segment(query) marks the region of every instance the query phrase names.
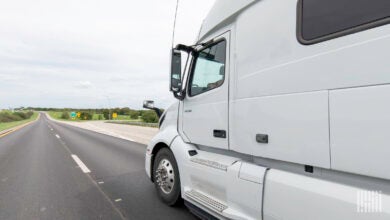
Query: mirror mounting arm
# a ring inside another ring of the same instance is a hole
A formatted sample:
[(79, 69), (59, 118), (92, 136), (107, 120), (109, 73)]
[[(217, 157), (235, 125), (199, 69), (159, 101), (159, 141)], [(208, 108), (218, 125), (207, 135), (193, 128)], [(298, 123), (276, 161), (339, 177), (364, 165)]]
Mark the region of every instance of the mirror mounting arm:
[(173, 93), (175, 98), (181, 101), (183, 101), (185, 97), (185, 92), (184, 91), (182, 92), (177, 93), (175, 92)]
[(150, 109), (153, 110), (156, 112), (156, 113), (159, 119), (161, 117), (162, 113), (160, 109), (155, 107)]
[(182, 44), (178, 44), (175, 48), (175, 49), (180, 51), (184, 51), (188, 53), (194, 52), (196, 50), (191, 46), (187, 46)]
[(145, 100), (143, 104), (143, 108), (149, 109), (155, 111), (158, 117), (159, 118), (160, 118), (163, 112), (158, 108), (156, 107), (154, 107), (154, 101), (150, 100)]

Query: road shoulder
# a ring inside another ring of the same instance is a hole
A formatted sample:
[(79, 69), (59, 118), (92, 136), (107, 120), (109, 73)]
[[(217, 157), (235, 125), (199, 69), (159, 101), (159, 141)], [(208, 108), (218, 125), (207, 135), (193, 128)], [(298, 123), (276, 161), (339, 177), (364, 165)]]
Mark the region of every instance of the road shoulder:
[(40, 116), (39, 112), (37, 118), (32, 120), (33, 121), (27, 121), (24, 123), (20, 125), (15, 126), (4, 130), (0, 131), (0, 138), (5, 136), (18, 130), (35, 122), (39, 120)]
[(158, 133), (158, 129), (156, 128), (136, 126), (129, 125), (117, 124), (106, 123), (103, 121), (95, 121), (77, 122), (63, 121), (52, 118), (49, 114), (45, 113), (48, 119), (60, 123), (65, 124), (84, 129), (111, 136), (143, 144), (148, 144), (153, 137)]

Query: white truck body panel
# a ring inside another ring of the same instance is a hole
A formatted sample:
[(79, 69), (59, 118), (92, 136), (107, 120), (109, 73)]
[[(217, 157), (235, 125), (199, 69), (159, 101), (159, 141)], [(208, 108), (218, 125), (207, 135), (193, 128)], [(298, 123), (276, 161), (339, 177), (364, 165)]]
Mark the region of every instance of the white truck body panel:
[[(224, 156), (212, 153), (200, 151), (197, 155), (193, 157), (189, 156), (188, 151), (198, 149), (194, 146), (186, 143), (179, 137), (174, 140), (170, 148), (174, 153), (178, 162), (180, 175), (183, 198), (196, 203), (197, 201), (192, 198), (187, 196), (186, 192), (193, 190), (206, 196), (211, 200), (222, 204), (228, 208), (214, 213), (218, 218), (239, 219), (259, 219), (262, 214), (262, 204), (264, 180), (267, 168), (239, 161), (238, 159), (230, 156)], [(208, 211), (213, 210), (212, 206), (204, 203), (198, 203), (198, 205)], [(217, 163), (219, 165), (208, 165), (206, 161)]]
[[(369, 213), (363, 211), (359, 212), (357, 206), (358, 199), (357, 195), (364, 190), (372, 190), (344, 184), (334, 181), (324, 181), (319, 179), (277, 170), (270, 170), (267, 174), (267, 181), (264, 194), (264, 220), (280, 220), (284, 219), (293, 220), (348, 220), (367, 220), (371, 219), (380, 220), (385, 220), (390, 218), (390, 198), (389, 194), (383, 194), (381, 199), (383, 212)], [(382, 183), (381, 189), (389, 190), (389, 186)]]
[(260, 1), (250, 7), (237, 17), (235, 24), (235, 30), (231, 33), (235, 36), (233, 61), (236, 67), (233, 76), (234, 91), (233, 98), (238, 99), (297, 93), (362, 86), (383, 84), (390, 83), (390, 67), (388, 63), (388, 53), (390, 42), (390, 25), (383, 26), (339, 38), (308, 46), (299, 44), (296, 37), (297, 0), (275, 0), (271, 1)]
[[(328, 91), (275, 96), (234, 100), (231, 104), (231, 113), (235, 117), (231, 117), (230, 138), (230, 149), (234, 151), (261, 157), (270, 158), (297, 163), (316, 166), (326, 168), (330, 168), (330, 163), (328, 115)], [(265, 144), (256, 142), (256, 134), (269, 134), (269, 143)]]
[[(388, 60), (390, 48), (390, 25), (384, 25), (311, 45), (302, 45), (297, 38), (297, 4), (300, 0), (245, 1), (218, 0), (201, 27), (198, 44), (224, 36), (227, 41), (225, 82), (219, 87), (193, 97), (187, 96), (166, 113), (170, 120), (165, 120), (159, 133), (148, 146), (145, 166), (149, 176), (154, 153), (162, 146), (170, 147), (177, 161), (180, 174), (182, 197), (215, 217), (223, 219), (305, 220), (322, 219), (341, 219), (375, 220), (390, 219), (390, 139), (388, 135), (390, 128), (390, 66)], [(382, 196), (372, 204), (359, 197), (360, 193), (374, 191)], [(374, 213), (362, 213), (357, 211), (361, 205), (381, 205), (381, 210)], [(214, 138), (213, 129), (226, 130), (226, 138)], [(268, 142), (260, 143), (256, 138), (257, 134), (268, 134)], [(189, 151), (197, 151), (195, 155), (190, 156)]]
[[(382, 85), (390, 83), (390, 66), (387, 61), (390, 42), (390, 25), (383, 26), (313, 45), (307, 46), (299, 44), (296, 38), (296, 12), (297, 0), (292, 0), (259, 1), (237, 16), (232, 34), (235, 38), (232, 52), (235, 59), (231, 61), (235, 67), (232, 73), (230, 94), (231, 100), (230, 123), (230, 149), (240, 152), (257, 156), (326, 168), (331, 168), (332, 157), (345, 159), (350, 157), (350, 148), (333, 152), (329, 140), (334, 141), (328, 130), (338, 132), (338, 122), (330, 128), (328, 120), (334, 121), (332, 113), (328, 118), (329, 111), (335, 108), (339, 109), (346, 106), (328, 106), (327, 101), (332, 98), (326, 93), (336, 94), (339, 89)], [(341, 166), (332, 166), (332, 169), (363, 174), (377, 174), (372, 176), (383, 178), (388, 178), (388, 167), (390, 167), (390, 160), (380, 160), (377, 166), (360, 169), (364, 164), (357, 166), (353, 163)], [(269, 133), (270, 143), (265, 146), (255, 142), (255, 133)], [(378, 129), (384, 128), (377, 119), (382, 117), (382, 125), (390, 123), (381, 113), (376, 119), (372, 117), (372, 125)], [(390, 98), (390, 93), (377, 94), (384, 100)], [(389, 152), (378, 145), (378, 150), (375, 154)], [(305, 100), (301, 99), (295, 103), (294, 97), (306, 97), (312, 97)], [(387, 130), (381, 130), (376, 137), (382, 136)], [(381, 145), (390, 144), (390, 140), (383, 140)], [(366, 121), (373, 115), (367, 114)], [(284, 16), (276, 16), (275, 11), (279, 13)], [(258, 115), (255, 117), (246, 117), (246, 115)], [(368, 158), (366, 153), (366, 161), (377, 157)], [(313, 94), (323, 94), (314, 98)], [(345, 136), (344, 141), (352, 139)], [(251, 21), (257, 21), (255, 26)]]
[(390, 179), (390, 135), (390, 85), (364, 87), (341, 90), (330, 91), (331, 141), (332, 163), (332, 169), (382, 178)]
[(258, 0), (242, 0), (238, 1), (234, 0), (225, 0), (221, 1), (216, 1), (214, 5), (208, 14), (202, 25), (201, 29), (199, 33), (199, 39), (205, 40), (204, 39), (211, 31), (215, 31), (218, 27), (222, 27), (226, 20), (230, 20), (228, 19), (236, 16), (233, 16), (238, 13), (246, 7), (252, 3), (256, 2)]

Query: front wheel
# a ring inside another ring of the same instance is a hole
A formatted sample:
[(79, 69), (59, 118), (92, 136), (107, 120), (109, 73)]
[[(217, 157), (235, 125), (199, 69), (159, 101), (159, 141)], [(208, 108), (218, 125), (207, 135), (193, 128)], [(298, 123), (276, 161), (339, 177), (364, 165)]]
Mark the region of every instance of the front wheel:
[(156, 155), (153, 167), (154, 183), (158, 194), (161, 200), (168, 205), (173, 206), (181, 202), (182, 201), (181, 197), (180, 178), (176, 161), (172, 152), (167, 148), (162, 148)]

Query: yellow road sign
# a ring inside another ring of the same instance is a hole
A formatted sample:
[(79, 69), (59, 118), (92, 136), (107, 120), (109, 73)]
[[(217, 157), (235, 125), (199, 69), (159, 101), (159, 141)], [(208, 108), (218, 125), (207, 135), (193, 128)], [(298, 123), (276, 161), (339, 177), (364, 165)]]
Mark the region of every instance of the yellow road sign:
[(114, 119), (117, 118), (117, 113), (113, 113), (112, 115), (112, 119), (113, 117)]
[(81, 114), (80, 112), (77, 112), (77, 117), (80, 118)]

